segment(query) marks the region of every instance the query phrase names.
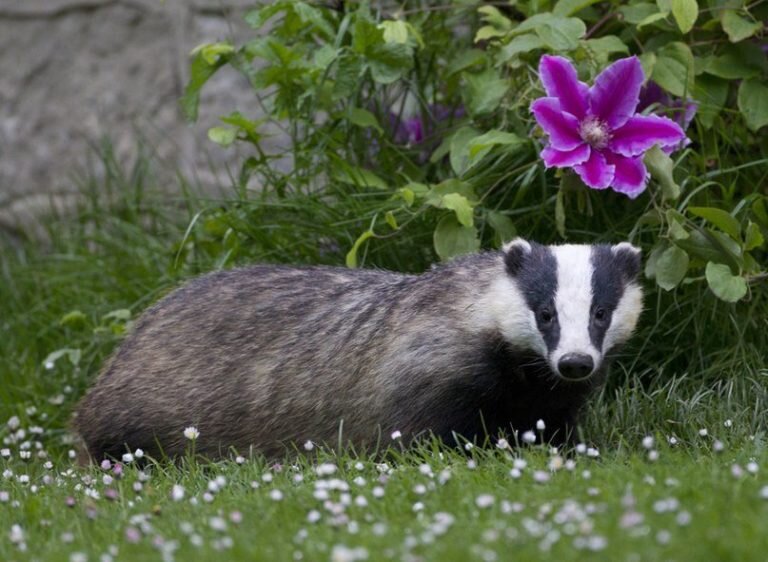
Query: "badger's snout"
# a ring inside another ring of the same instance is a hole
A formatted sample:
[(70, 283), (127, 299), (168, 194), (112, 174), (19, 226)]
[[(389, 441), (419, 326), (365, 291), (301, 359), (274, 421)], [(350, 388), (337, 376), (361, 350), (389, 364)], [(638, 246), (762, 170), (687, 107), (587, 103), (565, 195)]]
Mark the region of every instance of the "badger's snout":
[(557, 363), (557, 372), (565, 379), (573, 381), (583, 380), (591, 376), (594, 371), (595, 363), (593, 359), (590, 355), (581, 353), (569, 353), (562, 356)]

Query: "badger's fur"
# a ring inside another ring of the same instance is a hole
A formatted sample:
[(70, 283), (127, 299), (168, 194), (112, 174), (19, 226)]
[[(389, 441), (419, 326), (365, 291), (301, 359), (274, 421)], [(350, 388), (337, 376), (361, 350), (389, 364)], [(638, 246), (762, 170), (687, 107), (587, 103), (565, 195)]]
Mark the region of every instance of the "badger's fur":
[(431, 433), (452, 444), (457, 434), (472, 441), (495, 433), (531, 430), (539, 419), (545, 420), (547, 440), (565, 441), (587, 396), (603, 379), (605, 354), (631, 336), (641, 309), (642, 293), (636, 280), (640, 267), (639, 250), (628, 244), (543, 246), (517, 238), (500, 251), (471, 255), (437, 267), (421, 275), (322, 267), (257, 266), (213, 273), (194, 280), (167, 296), (143, 315), (79, 406), (74, 422), (93, 460), (140, 448), (150, 454), (179, 455), (188, 445), (182, 431), (189, 425), (200, 429), (195, 451), (215, 459), (233, 449), (279, 456), (295, 443), (351, 444), (370, 448), (399, 430), (406, 441)]

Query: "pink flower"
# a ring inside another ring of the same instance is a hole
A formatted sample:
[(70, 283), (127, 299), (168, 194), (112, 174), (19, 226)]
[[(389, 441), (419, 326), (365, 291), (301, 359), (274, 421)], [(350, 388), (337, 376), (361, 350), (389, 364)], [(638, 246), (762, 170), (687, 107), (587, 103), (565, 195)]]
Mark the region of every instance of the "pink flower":
[(676, 146), (686, 137), (680, 126), (668, 118), (654, 115), (643, 116), (636, 112), (644, 76), (639, 60), (633, 57), (618, 60), (602, 71), (597, 77), (592, 88), (578, 80), (576, 70), (569, 60), (555, 56), (543, 56), (538, 70), (547, 96), (534, 101), (530, 108), (535, 118), (549, 138), (549, 145), (543, 149), (541, 155), (546, 167), (573, 168), (587, 186), (596, 189), (610, 188), (634, 198), (644, 191), (648, 176), (643, 160), (644, 153), (658, 143), (661, 147)]

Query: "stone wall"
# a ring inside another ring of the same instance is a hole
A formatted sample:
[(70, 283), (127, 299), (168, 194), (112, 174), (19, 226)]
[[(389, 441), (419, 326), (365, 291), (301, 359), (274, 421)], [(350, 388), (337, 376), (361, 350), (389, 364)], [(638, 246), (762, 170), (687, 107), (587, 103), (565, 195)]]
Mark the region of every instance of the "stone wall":
[(112, 141), (118, 161), (129, 170), (136, 157), (138, 138), (142, 138), (159, 164), (155, 168), (172, 191), (177, 169), (210, 189), (226, 184), (226, 166), (235, 167), (239, 157), (234, 150), (225, 151), (207, 140), (206, 132), (219, 116), (236, 108), (257, 118), (257, 107), (242, 76), (224, 68), (203, 93), (199, 124), (187, 125), (177, 106), (187, 75), (190, 50), (200, 43), (230, 38), (237, 41), (250, 35), (242, 17), (247, 9), (258, 2), (251, 0), (0, 0), (0, 228), (11, 231), (35, 231), (53, 208), (60, 213), (70, 211), (77, 201), (78, 177), (86, 169), (94, 148), (107, 137)]

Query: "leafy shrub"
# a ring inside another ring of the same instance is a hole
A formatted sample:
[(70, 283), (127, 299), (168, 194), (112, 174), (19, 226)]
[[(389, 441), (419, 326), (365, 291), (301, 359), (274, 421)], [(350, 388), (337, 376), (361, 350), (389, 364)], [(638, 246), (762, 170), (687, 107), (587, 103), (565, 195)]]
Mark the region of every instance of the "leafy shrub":
[[(267, 118), (254, 121), (245, 107), (221, 118), (223, 125), (209, 130), (210, 139), (224, 146), (237, 142), (252, 146), (237, 180), (239, 199), (202, 215), (187, 250), (219, 253), (223, 263), (243, 257), (282, 261), (340, 262), (342, 255), (351, 267), (365, 264), (419, 271), (432, 261), (499, 244), (519, 233), (544, 242), (630, 239), (647, 250), (646, 274), (661, 289), (657, 296), (657, 322), (673, 302), (682, 313), (667, 329), (671, 335), (707, 293), (711, 319), (765, 329), (757, 313), (765, 308), (768, 154), (768, 64), (765, 39), (766, 3), (728, 4), (691, 0), (612, 2), (561, 0), (500, 3), (412, 1), (379, 5), (353, 2), (319, 3), (275, 1), (246, 15), (256, 37), (241, 46), (221, 41), (196, 48), (183, 104), (188, 117), (195, 120), (200, 90), (217, 70), (228, 65), (243, 74), (254, 88), (254, 107), (263, 107)], [(574, 62), (580, 78), (588, 83), (613, 60), (637, 54), (647, 77), (645, 112), (666, 115), (687, 126), (691, 143), (670, 156), (657, 148), (647, 153), (645, 163), (653, 178), (647, 191), (634, 201), (614, 192), (589, 190), (572, 172), (545, 169), (539, 156), (544, 140), (528, 108), (543, 92), (535, 69), (543, 54), (561, 54)], [(285, 153), (271, 154), (262, 146), (270, 125), (286, 131), (290, 143)], [(737, 320), (711, 296), (727, 302), (748, 301)], [(742, 330), (734, 331), (741, 342), (749, 339)]]

